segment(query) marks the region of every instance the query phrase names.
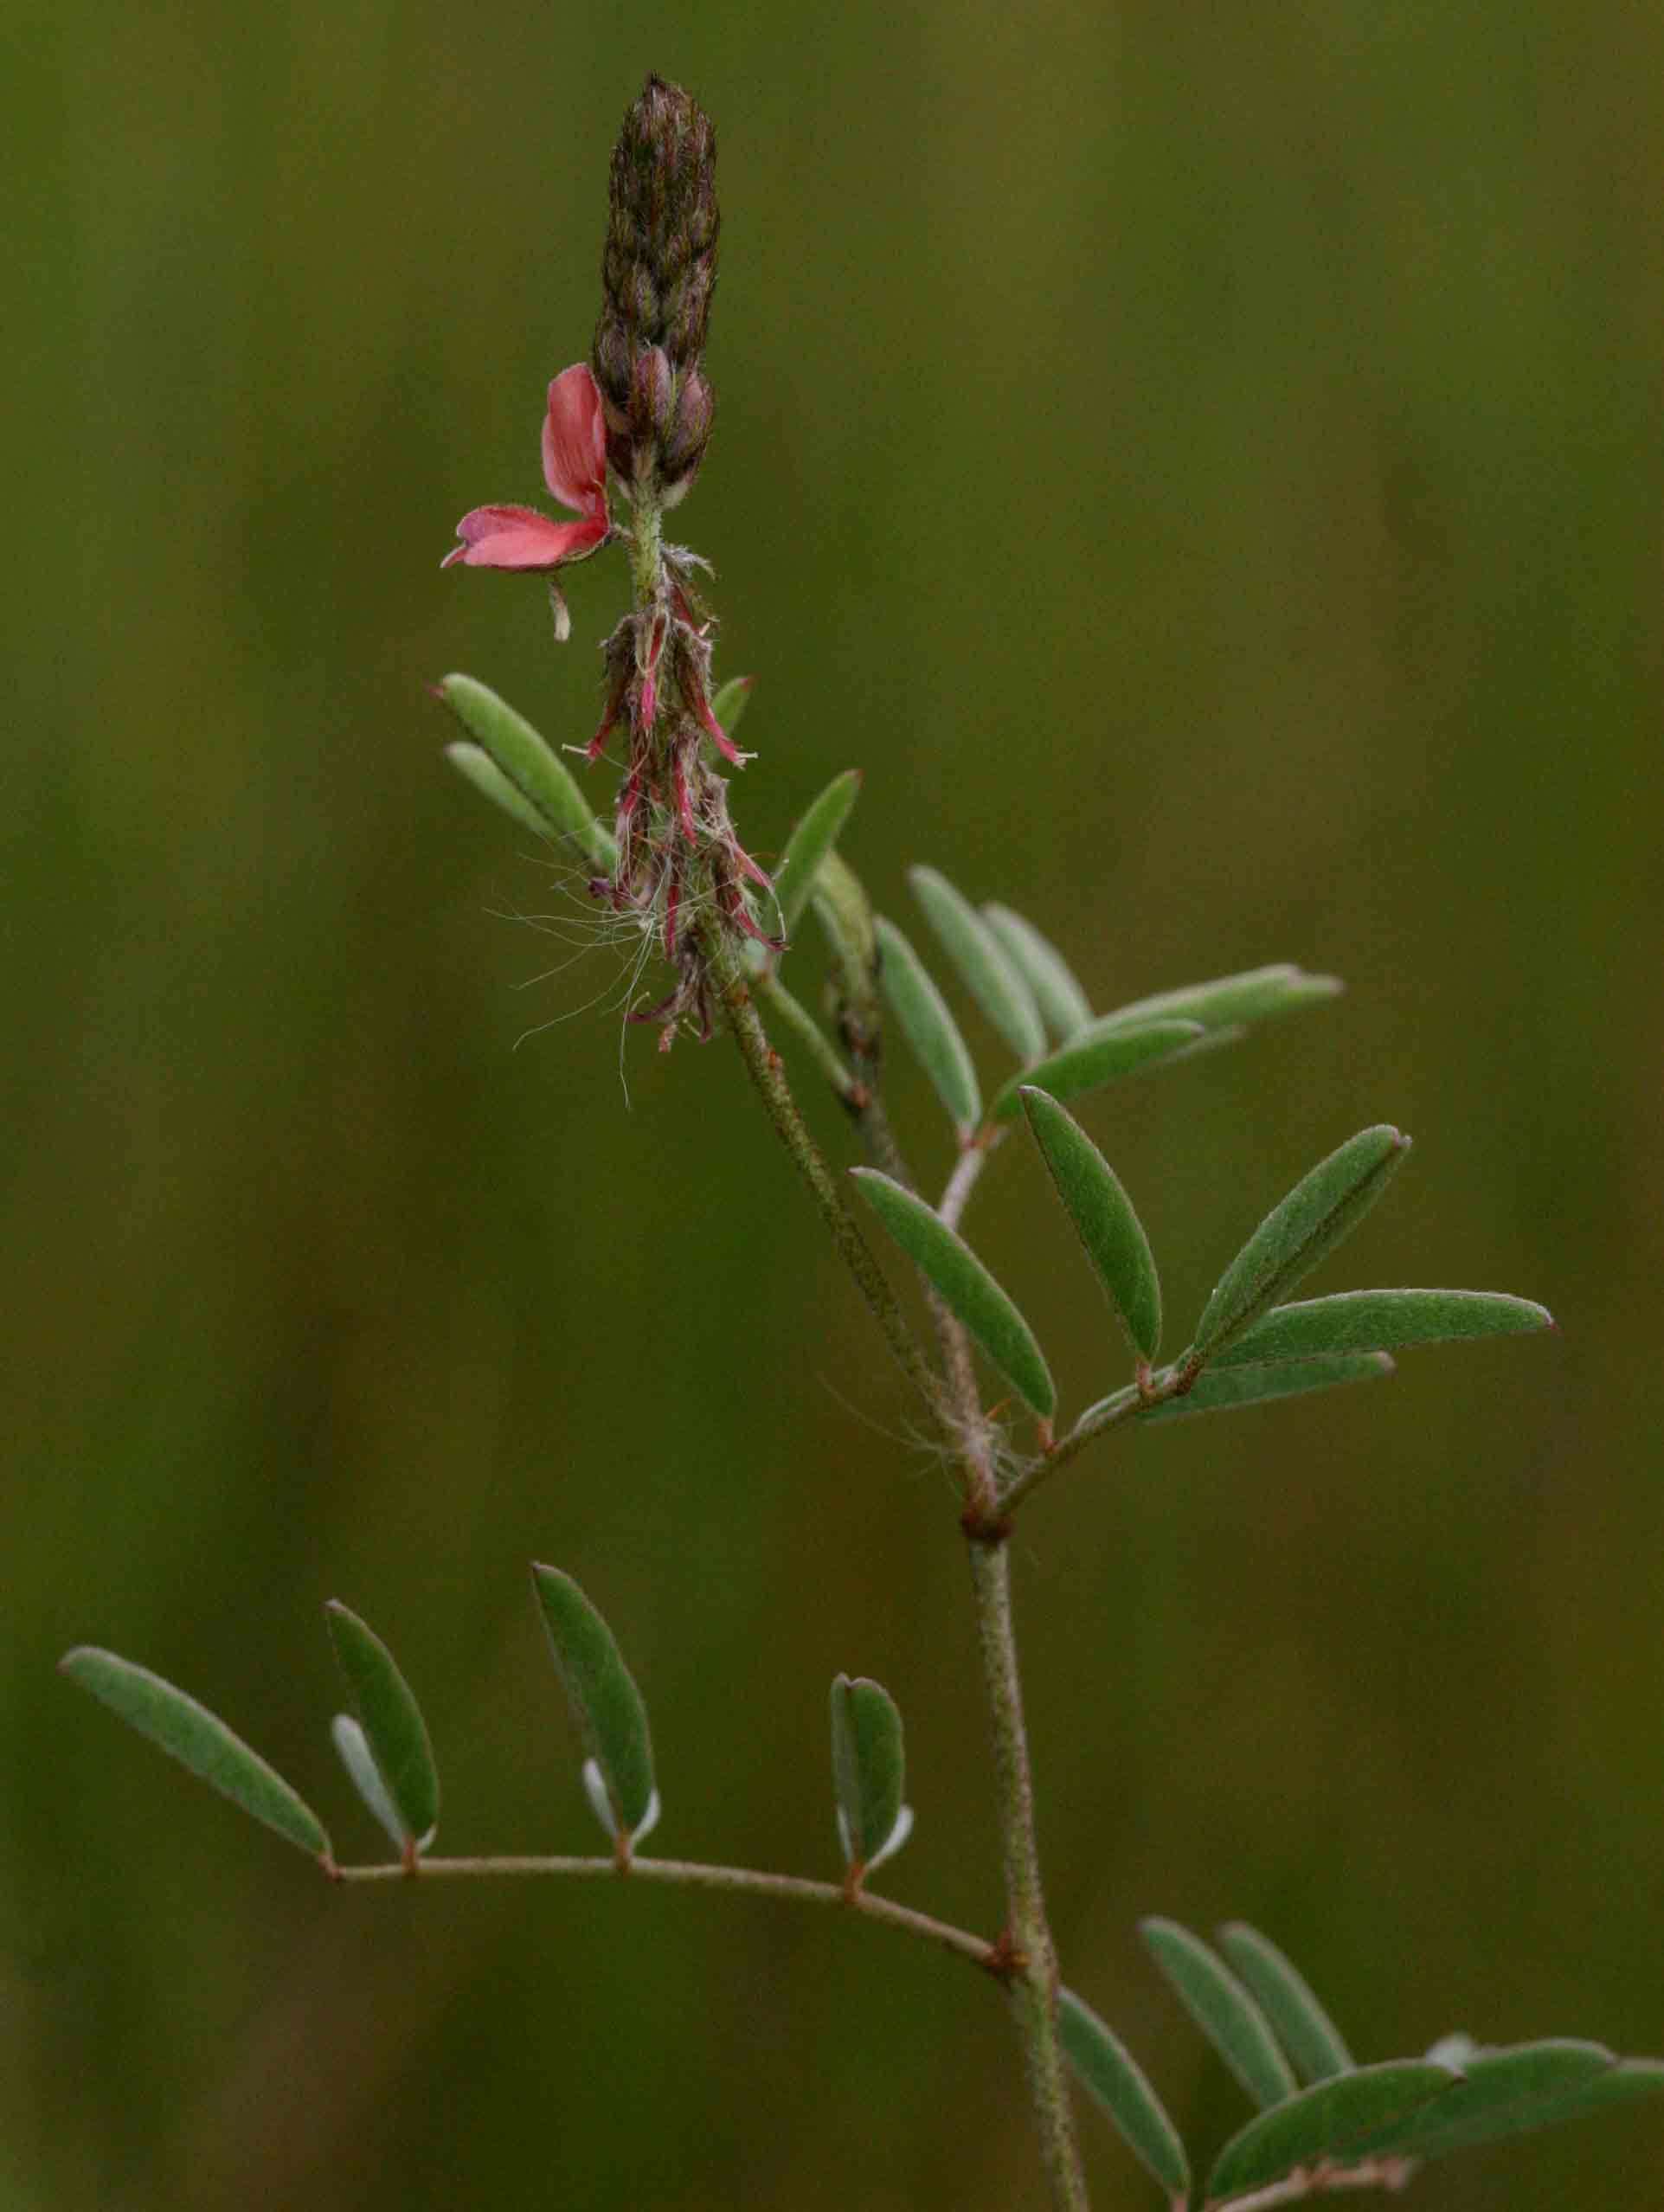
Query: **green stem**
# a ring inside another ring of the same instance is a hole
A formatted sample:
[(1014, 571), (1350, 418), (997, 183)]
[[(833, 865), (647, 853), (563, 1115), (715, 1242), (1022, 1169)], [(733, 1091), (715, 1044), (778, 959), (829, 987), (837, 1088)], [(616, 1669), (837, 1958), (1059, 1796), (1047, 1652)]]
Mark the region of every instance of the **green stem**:
[[(998, 1823), (1001, 1838), (1008, 1924), (1001, 1956), (1020, 2035), (1044, 2164), (1057, 2212), (1086, 2212), (1088, 2199), (1070, 2105), (1069, 2078), (1056, 2018), (1057, 1971), (1041, 1883), (1033, 1795), (1011, 1601), (1009, 1559), (988, 1426), (982, 1413), (968, 1340), (958, 1319), (942, 1309), (936, 1315), (947, 1371), (947, 1402), (926, 1368), (921, 1384), (961, 1468), (980, 1658), (993, 1724)], [(885, 1315), (892, 1315), (909, 1357), (902, 1360), (910, 1374), (922, 1360), (799, 1112), (783, 1068), (771, 1049), (736, 960), (730, 957), (719, 973), (731, 1026), (759, 1093), (899, 1359), (903, 1356)], [(957, 1169), (950, 1193), (961, 1207), (981, 1168), (980, 1157)], [(868, 1135), (889, 1140), (887, 1123)]]
[(638, 608), (645, 608), (657, 602), (662, 580), (662, 511), (658, 502), (643, 493), (638, 494), (633, 505), (632, 524), (628, 536), (633, 581)]
[(1131, 1384), (1089, 1408), (1049, 1454), (1031, 1463), (1009, 1482), (999, 1495), (1002, 1512), (1010, 1513), (1042, 1483), (1066, 1467), (1089, 1443), (1124, 1424), (1142, 1411), (1180, 1395), (1194, 1381), (1200, 1370), (1180, 1362), (1152, 1376), (1144, 1387)]
[(1034, 1812), (1034, 1801), (1011, 1601), (1009, 1544), (1002, 1538), (988, 1540), (972, 1536), (969, 1550), (980, 1656), (991, 1714), (1012, 1975), (1010, 1986), (1051, 2196), (1060, 2212), (1084, 2212), (1089, 2202), (1074, 2125), (1068, 2070), (1057, 2021), (1057, 1963), (1044, 1907)]
[(851, 1894), (844, 1884), (720, 1865), (635, 1856), (622, 1871), (615, 1857), (494, 1856), (419, 1859), (411, 1871), (401, 1862), (335, 1868), (331, 1878), (349, 1883), (523, 1876), (561, 1876), (580, 1879), (614, 1879), (744, 1893), (843, 1908), (954, 1952), (999, 1977), (1003, 1975), (1003, 1958), (997, 1947), (968, 1932), (860, 1888)]

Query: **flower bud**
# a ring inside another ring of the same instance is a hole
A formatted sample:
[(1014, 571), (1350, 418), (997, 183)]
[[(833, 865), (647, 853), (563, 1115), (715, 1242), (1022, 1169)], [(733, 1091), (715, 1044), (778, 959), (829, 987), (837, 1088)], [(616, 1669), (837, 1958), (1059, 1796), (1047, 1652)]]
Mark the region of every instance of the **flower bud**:
[(673, 418), (661, 445), (659, 464), (664, 501), (667, 505), (676, 504), (691, 485), (708, 444), (714, 412), (714, 394), (699, 370), (691, 370), (678, 395)]
[(715, 133), (708, 117), (683, 89), (652, 75), (626, 116), (612, 157), (608, 230), (602, 261), (603, 305), (592, 349), (592, 364), (607, 417), (608, 463), (621, 480), (667, 504), (684, 493), (693, 479), (708, 440), (712, 411), (710, 388), (699, 370), (716, 276), (715, 248), (721, 220), (714, 190)]

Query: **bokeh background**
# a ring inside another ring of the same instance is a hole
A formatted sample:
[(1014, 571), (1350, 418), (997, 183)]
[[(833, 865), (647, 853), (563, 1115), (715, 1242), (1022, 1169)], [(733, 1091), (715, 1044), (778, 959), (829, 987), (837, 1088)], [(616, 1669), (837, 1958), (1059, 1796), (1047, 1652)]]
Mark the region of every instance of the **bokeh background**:
[[(1138, 1197), (1179, 1328), (1264, 1209), (1314, 1159), (1370, 1120), (1418, 1139), (1408, 1170), (1316, 1287), (1452, 1282), (1542, 1297), (1560, 1339), (1423, 1353), (1389, 1386), (1175, 1427), (1105, 1448), (1025, 1518), (1018, 1559), (1050, 1897), (1068, 1975), (1137, 2048), (1195, 2140), (1219, 2140), (1243, 2115), (1137, 1945), (1138, 1914), (1264, 1924), (1306, 1964), (1363, 2054), (1396, 2055), (1458, 2024), (1499, 2039), (1583, 2031), (1629, 2050), (1664, 2049), (1658, 740), (1664, 27), (1628, 0), (782, 8), (10, 0), (3, 28), (6, 714), (0, 2204), (7, 2209), (1029, 2206), (1040, 2201), (1015, 2053), (999, 2005), (951, 1962), (829, 1917), (669, 1894), (546, 1885), (342, 1893), (124, 1732), (52, 1673), (69, 1643), (104, 1642), (172, 1675), (225, 1713), (320, 1805), (350, 1856), (377, 1845), (334, 1768), (326, 1717), (340, 1703), (318, 1609), (331, 1595), (389, 1636), (424, 1696), (447, 1785), (450, 1849), (591, 1849), (590, 1817), (524, 1578), (530, 1555), (578, 1575), (613, 1619), (646, 1687), (667, 1804), (663, 1846), (773, 1867), (832, 1865), (825, 1693), (840, 1667), (885, 1681), (909, 1717), (915, 1836), (895, 1893), (985, 1929), (998, 1923), (964, 1564), (942, 1471), (909, 1445), (909, 1409), (723, 1045), (665, 1058), (620, 1017), (624, 956), (588, 951), (551, 859), (449, 775), (427, 682), (448, 667), (491, 680), (561, 742), (588, 736), (623, 576), (604, 559), (573, 580), (575, 638), (554, 649), (539, 587), (438, 563), (465, 508), (541, 494), (535, 440), (547, 378), (594, 323), (607, 158), (620, 112), (652, 66), (691, 85), (717, 120), (724, 273), (713, 324), (717, 439), (681, 533), (715, 562), (725, 673), (755, 672), (743, 830), (776, 850), (800, 806), (851, 763), (867, 772), (847, 850), (880, 902), (909, 922), (903, 871), (926, 859), (1047, 927), (1098, 1004), (1279, 957), (1344, 975), (1349, 994), (1233, 1052), (1128, 1084), (1085, 1116)], [(974, 1238), (1036, 1319), (1075, 1406), (1117, 1379), (1098, 1294), (1031, 1161), (1015, 1145), (978, 1197)], [(1431, 2208), (1651, 2201), (1664, 2171), (1654, 2112), (1429, 2175)], [(1083, 2113), (1096, 2202), (1151, 2202), (1129, 2157)], [(948, 1162), (933, 1105), (897, 1064), (896, 1116), (929, 1175)]]

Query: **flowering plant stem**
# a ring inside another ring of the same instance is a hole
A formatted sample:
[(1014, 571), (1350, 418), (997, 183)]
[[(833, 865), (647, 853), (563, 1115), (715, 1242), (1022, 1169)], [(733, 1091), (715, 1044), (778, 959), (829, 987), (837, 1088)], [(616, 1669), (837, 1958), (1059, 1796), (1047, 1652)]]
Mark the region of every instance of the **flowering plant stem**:
[[(1000, 1945), (1025, 2053), (1030, 2089), (1054, 2203), (1066, 2212), (1083, 2212), (1088, 2202), (1070, 2107), (1068, 2074), (1056, 2020), (1057, 1963), (1044, 1906), (1010, 1585), (1009, 1525), (1001, 1517), (987, 1430), (963, 1328), (950, 1314), (936, 1313), (948, 1373), (947, 1392), (931, 1374), (799, 1110), (782, 1064), (772, 1047), (737, 960), (729, 956), (723, 994), (729, 1025), (755, 1086), (900, 1364), (922, 1391), (960, 1468), (979, 1654), (991, 1716), (1007, 1915)], [(961, 1203), (977, 1171), (970, 1167), (960, 1182)]]
[(898, 1360), (935, 1409), (943, 1437), (960, 1463), (979, 1653), (991, 1715), (1007, 1915), (1003, 1946), (1044, 2160), (1056, 2206), (1083, 2212), (1088, 2202), (1070, 2100), (1068, 2075), (1056, 2021), (1057, 1966), (1041, 1882), (1031, 1779), (1011, 1598), (1008, 1525), (997, 1515), (998, 1491), (964, 1329), (951, 1315), (939, 1315), (950, 1380), (946, 1396), (928, 1369), (798, 1109), (781, 1059), (772, 1048), (737, 961), (731, 961), (723, 995), (731, 1030), (760, 1096)]

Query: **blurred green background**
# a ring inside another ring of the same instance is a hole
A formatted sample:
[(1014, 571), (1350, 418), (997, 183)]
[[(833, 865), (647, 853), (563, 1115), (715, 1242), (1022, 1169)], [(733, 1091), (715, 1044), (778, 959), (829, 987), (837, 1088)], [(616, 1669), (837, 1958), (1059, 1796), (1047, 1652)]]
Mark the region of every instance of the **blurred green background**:
[[(1131, 1083), (1084, 1117), (1139, 1197), (1179, 1330), (1239, 1240), (1297, 1174), (1353, 1129), (1391, 1119), (1419, 1139), (1390, 1201), (1314, 1285), (1454, 1282), (1545, 1299), (1562, 1337), (1406, 1357), (1370, 1391), (1153, 1431), (1100, 1449), (1025, 1518), (1018, 1550), (1034, 1750), (1064, 1971), (1141, 2054), (1194, 2139), (1242, 2117), (1234, 2091), (1179, 2018), (1134, 1934), (1139, 1913), (1264, 1924), (1307, 1964), (1363, 2055), (1417, 2049), (1454, 2024), (1494, 2039), (1583, 2031), (1631, 2050), (1664, 2049), (1659, 1317), (1659, 358), (1664, 336), (1664, 24), (1624, 3), (487, 7), (10, 1), (4, 27), (6, 846), (3, 1842), (0, 1843), (0, 2205), (7, 2211), (1038, 2204), (1014, 2046), (993, 1995), (951, 1961), (829, 1918), (668, 1893), (529, 1885), (343, 1894), (78, 1698), (50, 1670), (67, 1644), (102, 1642), (170, 1674), (222, 1711), (318, 1802), (350, 1856), (377, 1849), (334, 1766), (326, 1717), (341, 1701), (318, 1612), (338, 1595), (391, 1640), (428, 1707), (453, 1850), (594, 1848), (524, 1574), (530, 1555), (573, 1571), (616, 1624), (654, 1712), (669, 1851), (826, 1873), (826, 1682), (840, 1666), (885, 1681), (907, 1714), (916, 1829), (895, 1894), (991, 1931), (999, 1917), (969, 1616), (945, 1479), (910, 1448), (901, 1386), (750, 1101), (735, 1054), (684, 1045), (666, 1060), (619, 1015), (620, 956), (569, 966), (580, 916), (524, 836), (444, 768), (450, 730), (424, 685), (453, 666), (581, 741), (595, 716), (594, 649), (621, 603), (609, 556), (572, 579), (572, 644), (556, 652), (532, 582), (438, 572), (456, 516), (484, 499), (536, 498), (543, 386), (587, 350), (618, 115), (650, 66), (690, 84), (716, 119), (725, 219), (713, 453), (678, 532), (715, 560), (723, 673), (755, 673), (741, 829), (765, 853), (834, 771), (866, 770), (847, 846), (880, 902), (910, 924), (904, 865), (928, 859), (1057, 937), (1099, 1004), (1280, 957), (1344, 975), (1337, 1005)], [(1115, 1380), (1120, 1355), (1035, 1162), (1013, 1146), (988, 1179), (972, 1232), (1042, 1329), (1074, 1407)], [(1664, 2175), (1664, 2126), (1646, 2110), (1428, 2176), (1429, 2207), (1650, 2201)], [(1151, 2202), (1147, 2183), (1089, 2112), (1095, 2202)], [(923, 1083), (897, 1070), (896, 1112), (932, 1180), (948, 1166)]]

